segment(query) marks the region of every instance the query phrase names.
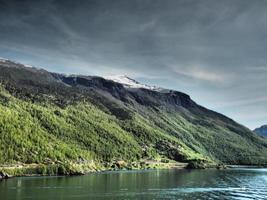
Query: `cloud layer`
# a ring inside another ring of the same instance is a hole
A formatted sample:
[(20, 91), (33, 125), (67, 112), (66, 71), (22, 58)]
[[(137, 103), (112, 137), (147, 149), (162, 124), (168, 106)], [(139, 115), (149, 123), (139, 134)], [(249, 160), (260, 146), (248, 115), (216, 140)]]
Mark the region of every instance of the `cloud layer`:
[(267, 88), (267, 60), (266, 55), (267, 45), (266, 41), (267, 33), (267, 1), (257, 0), (226, 0), (222, 1), (216, 0), (112, 0), (48, 0), (44, 1), (32, 0), (0, 0), (0, 56), (35, 65), (42, 66), (53, 71), (69, 73), (80, 73), (101, 75), (124, 74), (155, 85), (159, 85), (183, 91), (189, 94), (199, 103), (223, 113), (252, 128), (267, 123), (267, 116), (262, 110), (267, 104), (266, 94)]

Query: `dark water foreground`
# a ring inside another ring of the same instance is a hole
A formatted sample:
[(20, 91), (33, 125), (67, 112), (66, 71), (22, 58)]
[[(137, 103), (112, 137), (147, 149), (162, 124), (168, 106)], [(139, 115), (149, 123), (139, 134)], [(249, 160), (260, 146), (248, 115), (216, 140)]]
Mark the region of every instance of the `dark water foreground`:
[(99, 173), (75, 177), (27, 177), (4, 180), (0, 182), (0, 200), (27, 199), (32, 199), (36, 200), (41, 199), (49, 200), (66, 199), (88, 200), (103, 199), (107, 200), (114, 199), (205, 199), (267, 199), (267, 169), (230, 169), (219, 171), (221, 170), (164, 170), (113, 172)]

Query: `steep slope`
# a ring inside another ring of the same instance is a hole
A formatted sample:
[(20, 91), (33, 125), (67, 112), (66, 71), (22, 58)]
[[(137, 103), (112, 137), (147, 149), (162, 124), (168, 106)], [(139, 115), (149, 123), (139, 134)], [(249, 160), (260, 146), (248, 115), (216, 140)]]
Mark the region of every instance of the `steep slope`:
[(264, 125), (260, 127), (255, 129), (254, 132), (261, 136), (267, 137), (267, 125)]
[(91, 170), (99, 167), (106, 167), (115, 160), (126, 160), (130, 163), (139, 162), (144, 159), (168, 159), (185, 162), (197, 161), (206, 162), (220, 162), (230, 164), (267, 164), (267, 142), (248, 129), (226, 117), (196, 104), (188, 95), (180, 92), (165, 89), (157, 90), (141, 87), (129, 87), (117, 82), (99, 77), (87, 76), (66, 75), (53, 73), (5, 60), (0, 63), (0, 134), (0, 164), (19, 163), (55, 164), (90, 165)]

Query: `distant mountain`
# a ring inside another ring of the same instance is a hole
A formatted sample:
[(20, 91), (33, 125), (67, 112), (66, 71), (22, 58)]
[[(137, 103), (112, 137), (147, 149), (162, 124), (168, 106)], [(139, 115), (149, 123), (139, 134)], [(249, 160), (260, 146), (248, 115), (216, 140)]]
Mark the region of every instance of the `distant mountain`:
[[(202, 163), (251, 164), (267, 164), (267, 141), (253, 132), (229, 118), (199, 105), (191, 99), (189, 95), (176, 91), (145, 85), (125, 76), (103, 78), (94, 76), (68, 75), (49, 72), (45, 70), (7, 60), (1, 58), (0, 66), (0, 170), (2, 165), (22, 163), (32, 166), (45, 166), (39, 172), (43, 173), (54, 172), (59, 172), (63, 173), (71, 169), (90, 170), (115, 168), (122, 165), (132, 168), (148, 167), (144, 163), (148, 160), (150, 164), (159, 160), (168, 160), (189, 163), (195, 162)], [(44, 168), (53, 165), (60, 167), (55, 169)]]
[(267, 137), (267, 125), (264, 125), (260, 127), (255, 129), (254, 132), (262, 136)]

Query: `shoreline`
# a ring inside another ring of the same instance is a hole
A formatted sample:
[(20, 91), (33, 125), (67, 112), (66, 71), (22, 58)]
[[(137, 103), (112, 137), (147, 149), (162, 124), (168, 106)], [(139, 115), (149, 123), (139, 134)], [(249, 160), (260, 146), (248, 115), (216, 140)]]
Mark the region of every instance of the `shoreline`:
[[(94, 173), (100, 173), (119, 172), (124, 172), (137, 171), (156, 170), (168, 170), (172, 169), (179, 170), (201, 170), (199, 169), (193, 169), (187, 168), (185, 165), (184, 167), (180, 166), (170, 166), (172, 167), (168, 167), (148, 168), (143, 168), (123, 169), (113, 169), (93, 170), (82, 173), (70, 174), (40, 174), (36, 173), (30, 174), (10, 175), (4, 172), (4, 175), (5, 173), (7, 177), (0, 177), (0, 179), (0, 181), (5, 180), (12, 178), (21, 177), (51, 177), (53, 176), (58, 177), (62, 177), (79, 176), (88, 175)], [(266, 168), (266, 166), (262, 166), (252, 165), (254, 166), (246, 165), (225, 165), (224, 168), (212, 167), (205, 168), (204, 170), (213, 169), (222, 170), (243, 168), (244, 169), (251, 169), (255, 168), (257, 169)], [(0, 176), (3, 173), (1, 166), (0, 168)]]
[(104, 166), (99, 167), (84, 165), (76, 165), (71, 168), (66, 169), (63, 165), (51, 164), (53, 165), (37, 164), (34, 163), (30, 164), (24, 164), (4, 165), (0, 166), (0, 180), (7, 179), (15, 177), (29, 177), (52, 176), (79, 176), (88, 174), (93, 173), (103, 172), (120, 171), (144, 170), (163, 169), (187, 169), (188, 163), (173, 162), (167, 163), (151, 161), (142, 163), (141, 162), (136, 165), (131, 165), (131, 167), (127, 166), (122, 163), (116, 165), (112, 165), (108, 167), (102, 167)]
[(179, 170), (186, 169), (190, 170), (195, 169), (215, 169), (220, 170), (240, 168), (266, 168), (266, 166), (258, 165), (234, 165), (212, 164), (203, 166), (199, 166), (191, 165), (191, 163), (172, 162), (166, 163), (154, 161), (141, 162), (136, 165), (131, 165), (131, 168), (121, 161), (114, 165), (114, 164), (107, 167), (102, 167), (104, 166), (99, 167), (84, 165), (75, 165), (73, 168), (65, 169), (63, 165), (53, 164), (55, 165), (35, 164), (36, 163), (28, 164), (22, 164), (4, 165), (0, 166), (0, 180), (7, 179), (15, 177), (30, 177), (53, 176), (77, 176), (86, 175), (92, 173), (99, 173), (117, 171), (155, 170), (160, 169), (175, 169)]
[(228, 168), (232, 168), (230, 169), (239, 168), (267, 168), (267, 166), (261, 165), (224, 165)]

